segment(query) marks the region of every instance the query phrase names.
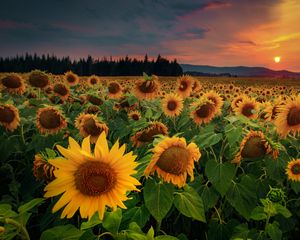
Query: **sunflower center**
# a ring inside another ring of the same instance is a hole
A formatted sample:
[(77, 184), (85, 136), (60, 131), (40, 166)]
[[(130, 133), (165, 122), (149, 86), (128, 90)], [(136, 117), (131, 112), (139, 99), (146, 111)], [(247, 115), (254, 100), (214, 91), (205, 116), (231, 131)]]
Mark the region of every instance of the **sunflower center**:
[(59, 95), (63, 96), (67, 95), (68, 91), (66, 87), (62, 84), (56, 84), (54, 87), (54, 92), (59, 94)]
[(300, 108), (294, 107), (292, 108), (291, 108), (288, 114), (287, 118), (287, 122), (289, 126), (295, 126), (299, 124), (300, 124)]
[(133, 120), (138, 121), (139, 119), (139, 115), (137, 114), (132, 114), (131, 117)]
[(40, 114), (40, 118), (39, 119), (40, 123), (44, 128), (49, 129), (53, 129), (59, 127), (61, 124), (61, 118), (59, 114), (57, 114), (55, 110), (50, 109), (45, 111), (44, 111)]
[(115, 82), (111, 83), (110, 83), (108, 87), (109, 93), (115, 94), (119, 92), (120, 91), (120, 87), (118, 83), (113, 83)]
[(155, 91), (156, 87), (154, 82), (152, 81), (145, 81), (139, 86), (139, 90), (144, 93), (153, 93)]
[(175, 174), (173, 175), (178, 175), (182, 174), (186, 171), (189, 161), (189, 152), (184, 148), (176, 146), (172, 146), (163, 152), (159, 158), (156, 164), (159, 168), (168, 173)]
[(5, 87), (10, 88), (19, 88), (21, 85), (21, 81), (19, 77), (15, 76), (7, 76), (9, 77), (4, 77), (6, 78), (2, 79), (2, 83)]
[(267, 149), (265, 145), (265, 139), (264, 141), (261, 137), (255, 136), (253, 137), (251, 137), (245, 144), (243, 149), (241, 153), (241, 156), (244, 158), (255, 158), (264, 156), (266, 153)]
[(97, 83), (97, 80), (94, 78), (93, 77), (90, 81), (91, 84), (93, 85)]
[(10, 109), (6, 107), (2, 108), (0, 106), (0, 122), (10, 123), (14, 120), (15, 116), (14, 112)]
[(87, 119), (84, 123), (83, 127), (84, 129), (89, 135), (96, 136), (100, 135), (101, 131), (102, 132), (101, 128), (99, 128), (96, 124), (94, 119), (92, 118), (88, 118), (90, 119)]
[(249, 117), (253, 115), (252, 111), (254, 108), (253, 104), (245, 104), (245, 106), (243, 106), (242, 110), (242, 114), (247, 117)]
[(196, 111), (197, 116), (201, 118), (205, 118), (209, 116), (211, 113), (213, 109), (213, 104), (209, 103), (207, 103), (201, 106)]
[(180, 83), (180, 85), (179, 90), (184, 91), (186, 90), (188, 86), (187, 82), (183, 81)]
[(89, 161), (80, 165), (74, 175), (75, 179), (75, 183), (76, 189), (80, 191), (83, 195), (90, 196), (98, 196), (111, 190), (115, 186), (116, 182), (116, 174), (112, 168), (108, 164), (96, 161)]
[(172, 100), (168, 102), (167, 106), (168, 110), (173, 111), (176, 109), (177, 105), (177, 103), (173, 100)]
[(75, 82), (76, 80), (75, 76), (71, 75), (68, 75), (67, 77), (67, 81), (71, 83)]
[(294, 164), (291, 168), (292, 173), (296, 175), (300, 174), (300, 164), (299, 163), (295, 163), (297, 164)]

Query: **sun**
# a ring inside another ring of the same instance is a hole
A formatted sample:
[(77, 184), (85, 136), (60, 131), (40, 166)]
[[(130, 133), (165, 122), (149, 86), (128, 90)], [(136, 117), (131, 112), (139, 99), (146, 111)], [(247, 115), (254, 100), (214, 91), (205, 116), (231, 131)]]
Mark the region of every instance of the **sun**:
[(279, 56), (275, 56), (274, 59), (275, 63), (279, 63), (281, 61), (281, 57)]

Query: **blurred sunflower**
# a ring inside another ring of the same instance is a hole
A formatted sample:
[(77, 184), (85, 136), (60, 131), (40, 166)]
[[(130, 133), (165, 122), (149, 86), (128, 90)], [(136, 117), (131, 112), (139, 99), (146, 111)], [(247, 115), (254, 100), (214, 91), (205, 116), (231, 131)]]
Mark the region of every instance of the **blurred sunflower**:
[(41, 154), (36, 154), (34, 158), (33, 167), (33, 174), (36, 179), (36, 180), (41, 181), (49, 182), (53, 180), (55, 178), (53, 173), (56, 168), (52, 165), (45, 159), (43, 157)]
[(248, 118), (251, 119), (256, 119), (258, 115), (259, 105), (255, 100), (248, 97), (247, 97), (242, 100), (242, 101), (238, 103), (238, 107), (234, 109), (235, 113), (238, 115), (243, 115)]
[(183, 98), (185, 98), (189, 97), (192, 92), (192, 90), (194, 82), (194, 78), (190, 76), (186, 75), (183, 75), (177, 79), (177, 85), (176, 90), (177, 94)]
[(64, 74), (64, 79), (68, 84), (70, 86), (74, 86), (78, 84), (79, 80), (79, 79), (78, 75), (77, 75), (71, 71), (69, 71)]
[(47, 87), (50, 83), (50, 80), (48, 75), (44, 72), (37, 70), (33, 70), (35, 71), (31, 71), (31, 73), (29, 75), (28, 80), (29, 84), (33, 87), (40, 88), (42, 89)]
[(300, 159), (295, 159), (297, 160), (293, 160), (289, 162), (285, 172), (286, 172), (287, 175), (289, 180), (296, 181), (296, 182), (300, 182)]
[(158, 96), (160, 88), (160, 85), (157, 78), (156, 77), (152, 77), (152, 79), (142, 80), (137, 82), (133, 90), (134, 93), (137, 98), (141, 100), (145, 100), (143, 99), (149, 100), (154, 99)]
[(19, 75), (14, 73), (12, 73), (7, 75), (3, 78), (2, 78), (0, 82), (1, 84), (7, 92), (14, 94), (17, 94), (22, 95), (25, 91), (25, 86), (23, 78)]
[(131, 111), (128, 113), (128, 117), (133, 120), (136, 121), (140, 120), (141, 119), (141, 115), (138, 111), (134, 110), (135, 111)]
[(276, 119), (275, 120), (275, 124), (277, 132), (283, 137), (285, 137), (290, 133), (294, 134), (295, 135), (300, 133), (300, 95), (299, 95), (293, 99), (287, 100), (285, 105), (278, 107), (278, 114)]
[(20, 122), (20, 118), (18, 109), (12, 105), (8, 104), (3, 104), (5, 105), (0, 105), (0, 125), (2, 125), (6, 130), (10, 131), (14, 131), (19, 126)]
[(191, 116), (196, 124), (204, 124), (208, 123), (215, 117), (216, 109), (214, 103), (206, 98), (204, 98), (202, 97), (201, 99), (194, 103), (193, 103), (191, 108), (192, 108)]
[(91, 103), (95, 105), (99, 106), (103, 104), (103, 100), (100, 98), (90, 94), (88, 95), (87, 95), (85, 99)]
[(43, 108), (39, 108), (36, 115), (36, 125), (42, 135), (43, 134), (47, 135), (50, 134), (55, 134), (59, 132), (59, 131), (67, 126), (67, 124), (66, 120), (60, 111), (54, 107), (51, 106)]
[(54, 84), (53, 88), (53, 92), (56, 96), (60, 97), (63, 101), (67, 100), (70, 95), (70, 91), (68, 87), (65, 84), (61, 83), (57, 83), (55, 84)]
[(120, 147), (117, 141), (110, 150), (106, 138), (105, 132), (102, 132), (95, 145), (94, 153), (91, 152), (90, 141), (89, 137), (84, 139), (81, 147), (73, 138), (69, 138), (69, 148), (65, 148), (58, 145), (57, 148), (64, 157), (57, 158), (48, 161), (57, 168), (54, 172), (56, 179), (50, 183), (45, 188), (46, 192), (44, 196), (47, 198), (61, 195), (60, 199), (56, 202), (51, 212), (56, 212), (64, 207), (60, 218), (71, 218), (79, 208), (80, 217), (90, 219), (97, 211), (101, 220), (103, 219), (106, 205), (116, 211), (117, 207), (126, 208), (123, 202), (129, 198), (126, 195), (127, 191), (138, 190), (136, 186), (140, 185), (139, 181), (131, 176), (136, 173), (135, 169), (138, 164), (134, 161), (136, 157), (132, 152), (125, 154), (125, 145)]
[(101, 122), (97, 119), (96, 115), (90, 114), (86, 114), (82, 113), (76, 118), (75, 122), (75, 126), (79, 131), (79, 132), (82, 137), (86, 137), (90, 135), (90, 139), (92, 143), (95, 143), (102, 132), (106, 132), (104, 133), (108, 134), (109, 129), (105, 123)]
[(247, 96), (242, 94), (243, 95), (240, 95), (234, 98), (231, 103), (231, 109), (234, 110), (238, 108), (238, 104), (244, 100)]
[(206, 93), (202, 96), (205, 97), (209, 100), (213, 102), (215, 106), (215, 110), (216, 114), (217, 115), (221, 114), (221, 112), (224, 102), (222, 98), (217, 92), (213, 91), (210, 91)]
[(88, 81), (88, 85), (93, 87), (94, 86), (98, 85), (100, 83), (100, 79), (95, 75), (93, 75), (89, 77), (87, 81)]
[(181, 112), (183, 108), (183, 100), (179, 95), (172, 93), (166, 95), (165, 96), (162, 100), (162, 108), (165, 115), (169, 117), (174, 117), (180, 115)]
[(241, 143), (240, 142), (240, 147), (239, 151), (232, 162), (233, 163), (241, 164), (240, 163), (242, 158), (261, 158), (268, 154), (272, 154), (273, 158), (277, 158), (279, 153), (277, 149), (273, 149), (266, 138), (262, 131), (250, 131), (243, 139)]
[(121, 97), (123, 93), (121, 85), (117, 82), (115, 81), (111, 81), (110, 83), (109, 81), (108, 88), (108, 97), (112, 99), (117, 99)]
[(151, 122), (148, 127), (135, 133), (131, 138), (131, 140), (133, 144), (133, 146), (139, 147), (145, 144), (150, 143), (154, 140), (155, 136), (160, 134), (162, 135), (166, 135), (168, 134), (168, 130), (167, 126), (160, 122)]
[(164, 181), (171, 183), (179, 187), (183, 187), (186, 182), (187, 175), (189, 175), (192, 181), (194, 180), (194, 176), (193, 172), (194, 166), (194, 161), (198, 161), (201, 156), (201, 154), (198, 148), (195, 143), (186, 144), (185, 138), (173, 137), (166, 137), (152, 149), (153, 155), (149, 164), (145, 170), (145, 174), (147, 177), (152, 174), (156, 171), (159, 177), (163, 178)]

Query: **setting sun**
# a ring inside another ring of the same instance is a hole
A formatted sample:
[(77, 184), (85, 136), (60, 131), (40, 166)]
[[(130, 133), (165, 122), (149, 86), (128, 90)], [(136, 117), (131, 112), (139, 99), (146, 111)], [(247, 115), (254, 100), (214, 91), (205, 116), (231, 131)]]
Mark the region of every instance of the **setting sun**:
[(281, 57), (279, 56), (278, 56), (274, 57), (274, 59), (275, 63), (279, 63), (281, 61)]

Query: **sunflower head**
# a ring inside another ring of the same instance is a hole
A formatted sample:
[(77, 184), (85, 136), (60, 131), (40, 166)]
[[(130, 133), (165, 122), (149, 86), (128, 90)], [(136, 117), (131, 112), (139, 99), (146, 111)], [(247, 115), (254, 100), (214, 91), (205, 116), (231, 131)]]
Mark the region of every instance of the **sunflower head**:
[(244, 98), (238, 105), (238, 107), (234, 109), (235, 113), (239, 115), (243, 115), (246, 117), (250, 119), (254, 119), (257, 118), (258, 114), (257, 115), (259, 105), (254, 99), (246, 98)]
[(202, 96), (205, 97), (213, 103), (215, 107), (216, 114), (221, 114), (221, 110), (223, 106), (224, 102), (222, 98), (217, 92), (213, 91), (210, 91), (206, 93)]
[(167, 126), (160, 122), (152, 122), (154, 123), (150, 123), (148, 127), (144, 129), (139, 131), (132, 136), (131, 139), (133, 146), (139, 147), (144, 145), (153, 141), (156, 135), (166, 135), (168, 134), (168, 130)]
[(89, 95), (91, 94), (87, 95), (86, 99), (91, 103), (95, 105), (100, 106), (103, 104), (103, 100), (100, 98), (93, 95)]
[(134, 110), (135, 111), (131, 111), (128, 113), (128, 117), (134, 121), (137, 121), (141, 119), (141, 115), (138, 111)]
[(4, 88), (4, 89), (10, 93), (16, 94), (20, 94), (20, 95), (24, 93), (25, 91), (25, 86), (23, 78), (19, 75), (14, 73), (12, 73), (5, 76), (5, 77), (1, 79), (0, 83)]
[(95, 86), (99, 84), (100, 82), (100, 80), (97, 76), (93, 75), (89, 77), (88, 80), (88, 85), (91, 86)]
[(214, 118), (216, 113), (216, 109), (214, 103), (206, 98), (202, 97), (200, 100), (192, 104), (193, 105), (192, 108), (191, 116), (196, 124), (203, 124), (208, 123)]
[(178, 116), (181, 112), (183, 108), (183, 100), (179, 95), (171, 93), (166, 95), (165, 96), (162, 101), (162, 108), (165, 115), (169, 117), (173, 117)]
[(14, 131), (19, 126), (20, 122), (20, 118), (18, 109), (12, 105), (8, 104), (3, 104), (5, 105), (0, 105), (0, 125), (2, 125), (6, 130), (10, 131)]
[(177, 94), (181, 96), (182, 98), (186, 98), (189, 97), (192, 91), (193, 86), (194, 82), (194, 78), (190, 76), (186, 75), (183, 75), (177, 79), (177, 86), (176, 90)]
[(115, 81), (111, 81), (108, 85), (108, 94), (109, 98), (119, 98), (121, 97), (123, 92), (122, 93), (122, 88), (120, 84), (119, 83)]
[(64, 74), (64, 79), (67, 83), (70, 86), (74, 86), (78, 84), (79, 80), (79, 79), (78, 75), (77, 75), (71, 71), (69, 71)]
[(67, 123), (64, 117), (60, 111), (54, 107), (50, 106), (51, 107), (47, 107), (38, 109), (36, 119), (36, 124), (41, 134), (45, 134), (45, 135), (58, 133), (59, 131), (67, 126)]
[(194, 161), (198, 161), (201, 156), (201, 154), (198, 148), (194, 143), (186, 144), (186, 140), (184, 138), (174, 137), (165, 137), (162, 141), (155, 146), (152, 151), (153, 155), (150, 162), (145, 171), (145, 175), (148, 176), (157, 172), (158, 176), (164, 179), (164, 181), (169, 182), (179, 187), (183, 187), (186, 182), (187, 175), (191, 176), (191, 182), (194, 178), (193, 172), (194, 166)]
[(49, 76), (44, 72), (37, 70), (35, 70), (31, 72), (28, 78), (28, 80), (29, 84), (33, 87), (39, 88), (43, 88), (47, 87), (50, 83)]
[(124, 155), (125, 145), (119, 147), (118, 141), (114, 144), (111, 150), (109, 150), (105, 134), (103, 131), (97, 141), (93, 153), (91, 150), (89, 137), (84, 139), (81, 146), (73, 139), (69, 137), (69, 148), (58, 146), (57, 147), (60, 152), (64, 157), (60, 157), (49, 161), (53, 166), (57, 168), (54, 172), (56, 179), (50, 183), (45, 188), (45, 197), (53, 197), (58, 195), (62, 195), (51, 211), (55, 212), (64, 207), (60, 218), (71, 218), (78, 209), (82, 218), (91, 218), (97, 211), (100, 219), (103, 219), (106, 206), (116, 211), (117, 207), (126, 208), (123, 202), (128, 199), (126, 193), (133, 190), (139, 190), (135, 187), (141, 184), (131, 175), (136, 173), (135, 168), (138, 164), (134, 161), (136, 157), (131, 152)]
[(63, 100), (69, 99), (68, 98), (70, 94), (70, 91), (68, 87), (65, 84), (61, 83), (56, 83), (53, 87), (53, 91), (55, 95), (59, 97)]
[(293, 181), (300, 182), (300, 159), (295, 159), (297, 160), (293, 160), (289, 162), (286, 169), (286, 173), (288, 177), (289, 180)]
[(36, 154), (34, 159), (33, 166), (33, 174), (36, 179), (36, 180), (41, 181), (49, 182), (53, 180), (55, 178), (53, 173), (56, 168), (53, 165), (49, 164), (47, 160), (40, 154)]
[(159, 93), (160, 87), (160, 85), (157, 79), (155, 78), (151, 78), (153, 79), (142, 80), (137, 82), (134, 88), (134, 93), (138, 99), (153, 99), (157, 97)]
[(94, 114), (94, 115), (100, 112), (100, 111), (99, 107), (95, 105), (92, 105), (88, 107), (85, 111), (85, 113), (90, 114)]

